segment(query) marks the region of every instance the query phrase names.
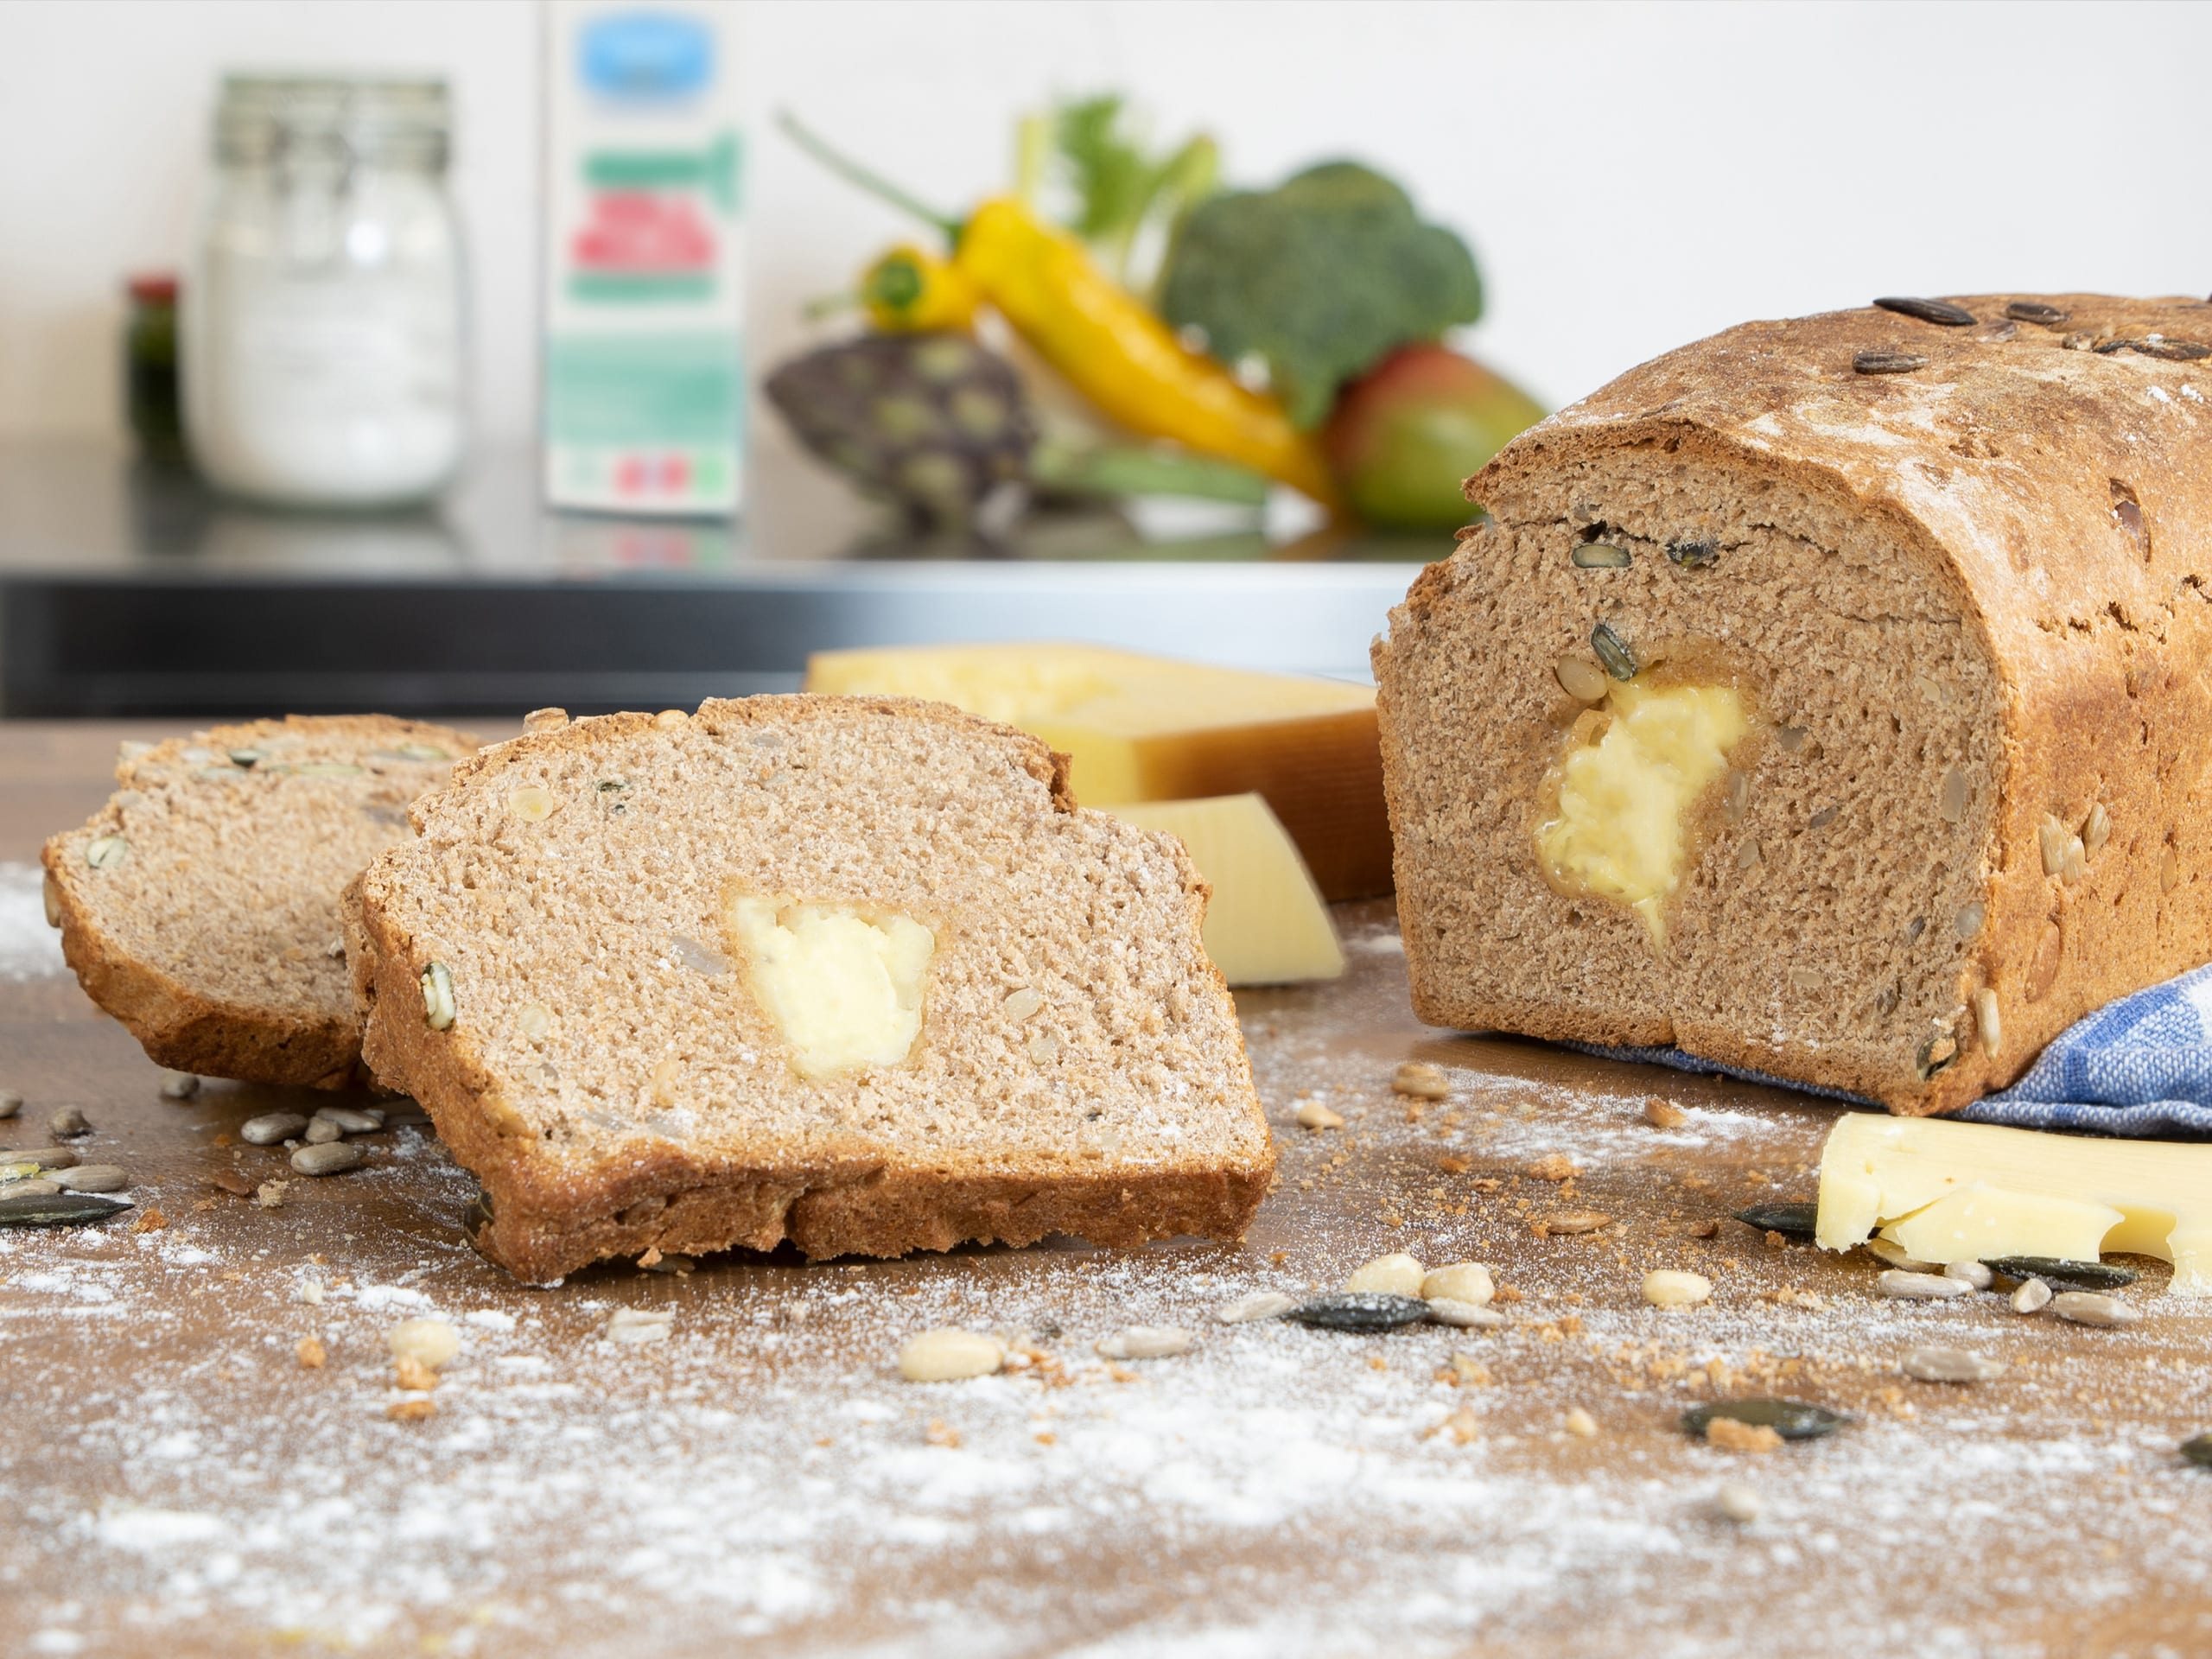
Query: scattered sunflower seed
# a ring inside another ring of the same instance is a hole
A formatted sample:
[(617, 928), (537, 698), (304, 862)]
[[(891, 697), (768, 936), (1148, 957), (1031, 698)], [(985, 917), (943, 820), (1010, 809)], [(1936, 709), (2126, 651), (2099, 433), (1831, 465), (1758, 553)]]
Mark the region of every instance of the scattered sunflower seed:
[(1615, 681), (1626, 682), (1633, 680), (1638, 671), (1637, 661), (1629, 647), (1609, 625), (1601, 621), (1594, 626), (1590, 636), (1591, 645), (1608, 673)]
[(2016, 1280), (2039, 1278), (2057, 1291), (2110, 1291), (2134, 1284), (2139, 1278), (2139, 1271), (2116, 1263), (2024, 1256), (1993, 1258), (1986, 1263), (1994, 1273)]
[(1427, 1319), (1430, 1307), (1417, 1297), (1373, 1292), (1344, 1292), (1313, 1299), (1294, 1307), (1283, 1316), (1309, 1327), (1355, 1332), (1370, 1332), (1393, 1329)]
[(1924, 1262), (1912, 1256), (1892, 1240), (1878, 1236), (1866, 1239), (1860, 1248), (1894, 1268), (1909, 1273), (1934, 1274), (1941, 1272), (1941, 1264)]
[(1860, 375), (1874, 376), (1908, 373), (1925, 367), (1929, 360), (1923, 357), (1897, 352), (1864, 351), (1855, 353), (1853, 361), (1853, 371)]
[(1432, 1323), (1460, 1329), (1492, 1329), (1504, 1326), (1510, 1322), (1505, 1315), (1487, 1306), (1451, 1298), (1440, 1297), (1425, 1300), (1427, 1317)]
[(0, 1166), (26, 1164), (48, 1171), (74, 1166), (79, 1160), (75, 1150), (66, 1147), (48, 1147), (31, 1148), (20, 1148), (0, 1151)]
[(1576, 567), (1585, 569), (1623, 569), (1632, 565), (1632, 556), (1626, 550), (1613, 544), (1593, 542), (1577, 545), (1570, 554), (1571, 563)]
[(428, 964), (420, 979), (425, 1009), (425, 1020), (429, 1028), (435, 1031), (447, 1030), (454, 1023), (456, 1014), (454, 989), (449, 970), (442, 963), (433, 962)]
[(998, 1372), (1005, 1363), (1006, 1349), (995, 1337), (957, 1328), (943, 1328), (924, 1332), (909, 1339), (900, 1349), (897, 1363), (902, 1377), (910, 1382), (928, 1382), (969, 1379)]
[(57, 1185), (65, 1191), (95, 1193), (110, 1193), (123, 1191), (130, 1185), (127, 1172), (120, 1166), (112, 1165), (83, 1165), (57, 1173), (54, 1178)]
[(2070, 314), (2058, 308), (2036, 302), (2015, 301), (2005, 305), (2005, 315), (2010, 319), (2045, 327), (2056, 327), (2069, 321)]
[(1399, 1094), (1431, 1100), (1443, 1100), (1450, 1096), (1450, 1083), (1447, 1075), (1439, 1067), (1432, 1064), (1409, 1061), (1397, 1065), (1392, 1077), (1391, 1088)]
[(308, 1146), (318, 1146), (334, 1143), (341, 1141), (345, 1133), (339, 1126), (319, 1114), (309, 1121), (302, 1136)]
[(23, 1096), (19, 1093), (8, 1090), (0, 1090), (0, 1120), (10, 1119), (16, 1116), (24, 1103)]
[(1703, 1303), (1712, 1296), (1713, 1282), (1702, 1274), (1682, 1270), (1658, 1269), (1646, 1274), (1640, 1287), (1643, 1299), (1652, 1306), (1661, 1307), (1685, 1307)]
[(104, 870), (114, 868), (124, 861), (129, 852), (129, 842), (121, 836), (106, 836), (95, 838), (88, 843), (86, 855), (87, 863), (92, 869)]
[(72, 1105), (59, 1109), (51, 1116), (48, 1122), (49, 1132), (58, 1139), (73, 1139), (89, 1136), (92, 1132), (92, 1126), (80, 1108)]
[(387, 1332), (387, 1346), (396, 1359), (410, 1359), (434, 1371), (456, 1357), (461, 1346), (461, 1335), (455, 1326), (442, 1319), (422, 1318), (404, 1320)]
[(1910, 1351), (1901, 1362), (1900, 1370), (1907, 1376), (1919, 1381), (1950, 1383), (1971, 1383), (1993, 1380), (2004, 1375), (2007, 1368), (2001, 1363), (1965, 1350), (1928, 1346)]
[(1755, 1427), (1770, 1427), (1784, 1440), (1808, 1440), (1822, 1437), (1851, 1422), (1849, 1416), (1809, 1402), (1775, 1398), (1752, 1398), (1703, 1404), (1685, 1413), (1681, 1421), (1684, 1430), (1694, 1438), (1703, 1438), (1711, 1421), (1723, 1419)]
[(1195, 1342), (1190, 1331), (1177, 1327), (1131, 1326), (1103, 1338), (1095, 1345), (1095, 1351), (1102, 1357), (1115, 1360), (1139, 1360), (1173, 1357), (1188, 1352)]
[(1943, 1300), (1972, 1294), (1973, 1287), (1964, 1281), (1939, 1274), (1890, 1269), (1878, 1276), (1877, 1291), (1881, 1296), (1891, 1299), (1927, 1300)]
[(2052, 1300), (2053, 1294), (2049, 1285), (2040, 1278), (2030, 1278), (2021, 1282), (2012, 1294), (2010, 1304), (2017, 1313), (2031, 1314), (2039, 1312)]
[(65, 1191), (58, 1179), (25, 1179), (0, 1186), (0, 1192), (11, 1198), (23, 1198), (53, 1196)]
[(1872, 302), (1875, 307), (1895, 314), (1946, 327), (1972, 326), (1977, 319), (1961, 306), (1939, 300), (1909, 296), (1884, 296)]
[(128, 1200), (87, 1193), (56, 1192), (51, 1194), (16, 1193), (0, 1198), (0, 1227), (84, 1224), (101, 1221), (135, 1206)]
[(1418, 1294), (1426, 1300), (1446, 1300), (1480, 1306), (1490, 1304), (1495, 1294), (1495, 1286), (1490, 1269), (1484, 1264), (1465, 1262), (1447, 1264), (1428, 1271), (1421, 1279)]
[(1339, 1114), (1318, 1102), (1310, 1100), (1300, 1105), (1294, 1116), (1299, 1125), (1310, 1130), (1323, 1130), (1341, 1128), (1345, 1122)]
[(1597, 1231), (1612, 1224), (1613, 1217), (1604, 1212), (1591, 1211), (1560, 1212), (1541, 1219), (1533, 1224), (1541, 1236), (1578, 1236)]
[(308, 1118), (298, 1114), (279, 1112), (258, 1116), (245, 1122), (238, 1131), (240, 1140), (251, 1146), (272, 1146), (302, 1135), (308, 1128)]
[(2070, 1321), (2102, 1327), (2120, 1326), (2138, 1322), (2143, 1316), (2139, 1309), (2114, 1297), (2097, 1292), (2068, 1291), (2054, 1295), (2050, 1304), (2050, 1312)]
[(346, 1135), (375, 1133), (385, 1127), (385, 1114), (373, 1109), (363, 1109), (342, 1106), (325, 1106), (317, 1109), (313, 1117), (333, 1124)]
[(2201, 1433), (2181, 1444), (2179, 1449), (2181, 1455), (2187, 1460), (2200, 1466), (2212, 1467), (2212, 1433)]
[(188, 1072), (165, 1069), (162, 1073), (159, 1092), (162, 1098), (172, 1101), (183, 1101), (192, 1098), (198, 1091), (201, 1084), (199, 1076)]
[(1722, 1484), (1718, 1490), (1713, 1499), (1715, 1510), (1725, 1518), (1742, 1525), (1751, 1524), (1758, 1518), (1762, 1507), (1761, 1501), (1757, 1492), (1741, 1483), (1732, 1482)]
[(603, 1339), (623, 1345), (636, 1345), (662, 1341), (672, 1334), (674, 1311), (626, 1308), (613, 1309), (602, 1327)]
[(1599, 668), (1579, 655), (1563, 654), (1556, 659), (1554, 667), (1554, 677), (1563, 690), (1578, 702), (1593, 705), (1607, 695), (1607, 677)]
[(1959, 1262), (1948, 1264), (1943, 1269), (1943, 1275), (1961, 1281), (1977, 1290), (1990, 1288), (1993, 1277), (1991, 1268), (1979, 1262)]
[(1755, 1205), (1735, 1213), (1734, 1218), (1762, 1232), (1775, 1231), (1789, 1237), (1808, 1241), (1815, 1237), (1818, 1207), (1816, 1203), (1791, 1201)]
[(1344, 1281), (1342, 1289), (1349, 1293), (1371, 1293), (1405, 1297), (1420, 1297), (1424, 1274), (1422, 1265), (1414, 1257), (1405, 1253), (1393, 1253), (1371, 1260), (1355, 1270)]
[(1216, 1310), (1214, 1319), (1221, 1324), (1236, 1324), (1272, 1319), (1285, 1314), (1298, 1305), (1295, 1299), (1281, 1292), (1263, 1291), (1251, 1294), (1226, 1304)]
[(333, 1175), (356, 1168), (365, 1160), (360, 1147), (340, 1141), (324, 1144), (303, 1146), (291, 1154), (291, 1166), (301, 1174), (319, 1177)]
[(1569, 1409), (1565, 1414), (1562, 1424), (1567, 1433), (1580, 1439), (1595, 1439), (1599, 1432), (1598, 1422), (1586, 1408), (1577, 1406)]

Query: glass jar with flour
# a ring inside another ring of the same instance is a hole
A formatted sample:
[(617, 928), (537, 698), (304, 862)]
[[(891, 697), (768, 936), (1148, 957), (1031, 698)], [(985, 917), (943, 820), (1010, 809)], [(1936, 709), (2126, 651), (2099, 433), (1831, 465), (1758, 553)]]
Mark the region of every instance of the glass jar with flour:
[(212, 484), (242, 496), (288, 505), (365, 507), (418, 501), (437, 492), (457, 471), (464, 444), (464, 272), (460, 228), (445, 187), (450, 107), (442, 81), (232, 76), (225, 80), (213, 129), (217, 170), (184, 291), (185, 338), (181, 365), (188, 435), (194, 461)]

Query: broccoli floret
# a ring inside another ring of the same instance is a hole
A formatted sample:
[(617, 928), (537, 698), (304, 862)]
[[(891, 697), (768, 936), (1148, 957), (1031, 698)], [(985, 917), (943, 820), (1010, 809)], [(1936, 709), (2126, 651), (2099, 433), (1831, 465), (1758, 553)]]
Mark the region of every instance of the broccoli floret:
[(1202, 329), (1211, 353), (1228, 364), (1258, 356), (1295, 426), (1310, 430), (1326, 419), (1339, 386), (1403, 345), (1437, 338), (1451, 327), (1476, 321), (1482, 310), (1482, 287), (1472, 254), (1453, 232), (1421, 222), (1408, 194), (1389, 180), (1357, 163), (1339, 161), (1307, 168), (1271, 192), (1230, 192), (1205, 200), (1192, 210), (1174, 245), (1160, 292), (1161, 312), (1173, 325)]

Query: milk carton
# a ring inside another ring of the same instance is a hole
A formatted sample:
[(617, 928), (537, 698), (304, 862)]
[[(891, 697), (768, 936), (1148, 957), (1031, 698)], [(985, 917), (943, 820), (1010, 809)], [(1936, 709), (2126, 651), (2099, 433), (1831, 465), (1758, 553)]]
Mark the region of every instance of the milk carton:
[(552, 506), (670, 515), (728, 515), (741, 504), (744, 396), (740, 242), (742, 154), (735, 82), (737, 36), (734, 0), (549, 0), (545, 14), (545, 336), (542, 369), (543, 483)]

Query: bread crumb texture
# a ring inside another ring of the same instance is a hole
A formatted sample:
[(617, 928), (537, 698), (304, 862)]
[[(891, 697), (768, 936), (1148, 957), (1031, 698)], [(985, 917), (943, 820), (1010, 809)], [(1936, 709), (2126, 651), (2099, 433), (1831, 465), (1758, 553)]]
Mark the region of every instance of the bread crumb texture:
[[(1418, 579), (1374, 652), (1402, 925), (1415, 1011), (1428, 1023), (1609, 1044), (1665, 1045), (1923, 1113), (1951, 1109), (2013, 1080), (2049, 1039), (2090, 1009), (2212, 957), (2212, 823), (2201, 798), (2212, 731), (2212, 305), (2192, 300), (1965, 296), (1974, 326), (1946, 327), (1875, 308), (1737, 327), (1646, 364), (1516, 440), (1468, 487), (1491, 518)], [(1637, 715), (1688, 687), (1729, 689), (1745, 726), (1700, 747), (1698, 767), (1645, 767), (1658, 781), (1593, 817), (1584, 784)], [(1900, 351), (1924, 360), (1910, 372), (1860, 373), (1857, 355)]]
[(117, 768), (118, 791), (86, 825), (51, 838), (42, 854), (67, 960), (93, 1001), (128, 1027), (157, 1064), (199, 1075), (338, 1089), (357, 1082), (360, 1030), (340, 946), (340, 895), (378, 852), (410, 838), (408, 805), (477, 746), (474, 737), (443, 728), (378, 716), (295, 717), (211, 728), (151, 747), (129, 745)]
[[(1071, 1232), (1109, 1244), (1185, 1233), (1238, 1237), (1272, 1177), (1273, 1154), (1226, 989), (1199, 944), (1205, 891), (1179, 843), (1074, 805), (1060, 760), (1035, 739), (940, 706), (897, 698), (771, 697), (704, 703), (696, 716), (589, 718), (488, 749), (417, 810), (422, 839), (380, 855), (361, 880), (349, 940), (377, 1077), (417, 1098), (485, 1188), (474, 1236), (487, 1255), (536, 1282), (606, 1256), (795, 1244), (810, 1255), (884, 1254)], [(929, 949), (885, 947), (885, 986), (823, 973), (764, 981), (763, 917), (856, 918), (887, 940), (926, 928)], [(895, 982), (917, 963), (923, 976), (918, 1034), (836, 1065), (793, 1039), (822, 1027), (787, 1001), (852, 983), (893, 1008), (908, 1000)], [(451, 995), (452, 1023), (430, 1028), (424, 982)]]

